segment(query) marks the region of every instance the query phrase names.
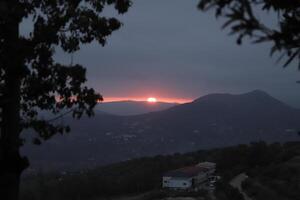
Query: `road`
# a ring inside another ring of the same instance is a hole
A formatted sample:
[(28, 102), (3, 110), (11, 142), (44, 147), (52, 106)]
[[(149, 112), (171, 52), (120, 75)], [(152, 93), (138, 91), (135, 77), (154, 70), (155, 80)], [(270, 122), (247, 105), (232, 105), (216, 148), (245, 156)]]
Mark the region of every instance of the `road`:
[(230, 181), (230, 185), (235, 188), (237, 188), (244, 197), (245, 200), (253, 200), (242, 190), (242, 186), (241, 186), (243, 181), (247, 179), (249, 177), (244, 173), (242, 173), (238, 175)]

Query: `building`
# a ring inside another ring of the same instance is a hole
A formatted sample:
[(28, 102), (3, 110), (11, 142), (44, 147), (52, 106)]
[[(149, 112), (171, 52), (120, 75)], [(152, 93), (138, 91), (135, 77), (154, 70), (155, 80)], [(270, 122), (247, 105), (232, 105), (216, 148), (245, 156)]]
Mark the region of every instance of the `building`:
[(215, 163), (204, 162), (196, 165), (182, 168), (171, 171), (168, 172), (163, 175), (162, 182), (162, 186), (163, 188), (176, 189), (181, 189), (185, 190), (189, 189), (198, 188), (207, 183), (210, 177), (214, 174), (216, 165)]
[(208, 162), (200, 162), (202, 163), (198, 163), (196, 166), (208, 169), (208, 172), (211, 176), (214, 172), (215, 174), (216, 167), (216, 163)]

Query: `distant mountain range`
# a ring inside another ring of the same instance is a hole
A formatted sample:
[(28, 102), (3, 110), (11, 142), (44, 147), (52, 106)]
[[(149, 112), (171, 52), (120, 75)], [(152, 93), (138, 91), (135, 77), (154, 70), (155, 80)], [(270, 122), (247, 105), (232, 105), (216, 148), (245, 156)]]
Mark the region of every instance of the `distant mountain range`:
[(92, 167), (96, 166), (143, 156), (163, 154), (168, 154), (178, 152), (185, 152), (216, 147), (220, 147), (262, 140), (269, 142), (281, 142), (300, 139), (297, 133), (300, 128), (300, 110), (291, 107), (262, 91), (258, 90), (240, 95), (222, 94), (213, 94), (202, 97), (190, 103), (182, 104), (171, 107), (165, 110), (138, 115), (130, 116), (119, 116), (107, 114), (100, 114), (90, 119), (84, 118), (79, 121), (66, 118), (63, 122), (71, 124), (72, 131), (69, 135), (63, 136), (57, 136), (39, 147), (35, 147), (28, 145), (24, 147), (24, 153), (28, 155), (33, 162), (33, 167), (56, 168), (67, 168)]
[(102, 111), (110, 114), (126, 116), (129, 115), (138, 115), (147, 113), (152, 112), (164, 110), (172, 107), (179, 104), (173, 103), (169, 103), (161, 102), (151, 103), (144, 101), (120, 101), (116, 102), (108, 102), (100, 103), (96, 108), (96, 110)]

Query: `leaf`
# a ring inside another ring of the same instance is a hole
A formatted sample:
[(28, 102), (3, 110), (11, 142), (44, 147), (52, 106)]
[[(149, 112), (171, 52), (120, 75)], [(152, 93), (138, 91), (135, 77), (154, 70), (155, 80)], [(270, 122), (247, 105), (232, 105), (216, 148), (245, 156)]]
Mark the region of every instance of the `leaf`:
[(222, 25), (222, 29), (224, 29), (228, 26), (235, 21), (235, 19), (231, 19), (229, 20)]
[(270, 56), (274, 56), (273, 55), (278, 49), (279, 48), (275, 45), (271, 48), (270, 52)]
[(34, 145), (41, 145), (42, 143), (40, 139), (36, 138), (34, 138), (33, 141), (32, 141)]
[(289, 58), (285, 63), (283, 67), (285, 68), (286, 67), (293, 61), (296, 56), (300, 53), (300, 48), (299, 50), (290, 55)]

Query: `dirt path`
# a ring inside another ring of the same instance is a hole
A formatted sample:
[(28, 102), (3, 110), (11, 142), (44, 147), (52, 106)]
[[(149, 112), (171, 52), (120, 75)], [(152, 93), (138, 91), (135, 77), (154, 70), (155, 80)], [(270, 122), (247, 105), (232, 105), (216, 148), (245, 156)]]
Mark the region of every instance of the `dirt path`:
[(242, 173), (238, 175), (230, 181), (230, 185), (233, 187), (237, 188), (244, 197), (245, 200), (253, 200), (242, 190), (242, 186), (241, 186), (243, 181), (247, 179), (249, 177), (244, 173)]

